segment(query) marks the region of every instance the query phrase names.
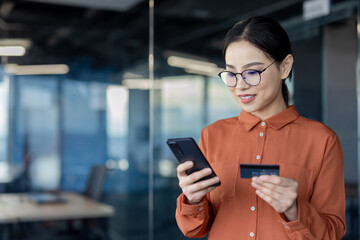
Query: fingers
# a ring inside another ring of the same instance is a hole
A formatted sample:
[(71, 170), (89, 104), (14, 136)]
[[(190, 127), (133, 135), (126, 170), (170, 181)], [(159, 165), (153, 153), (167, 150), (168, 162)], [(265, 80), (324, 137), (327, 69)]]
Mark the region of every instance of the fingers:
[(254, 177), (252, 180), (252, 186), (257, 189), (256, 194), (265, 201), (269, 203), (277, 212), (285, 212), (296, 203), (298, 183), (294, 179), (274, 176), (265, 175), (260, 177)]
[(178, 176), (187, 176), (186, 171), (192, 168), (193, 167), (193, 163), (192, 161), (189, 161), (182, 163), (178, 165), (177, 170), (177, 172)]
[[(189, 203), (192, 204), (196, 204), (201, 201), (204, 196), (209, 192), (215, 189), (217, 187), (213, 187), (211, 186), (220, 181), (218, 177), (214, 177), (212, 178), (194, 183), (190, 181), (187, 183), (181, 182), (181, 179), (179, 184), (184, 194), (187, 198)], [(187, 177), (188, 179), (191, 175)]]
[(182, 189), (185, 187), (190, 185), (190, 188), (195, 190), (192, 190), (192, 192), (199, 191), (197, 190), (202, 189), (210, 186), (218, 182), (219, 182), (219, 178), (217, 177), (201, 181), (198, 181), (201, 179), (211, 174), (212, 172), (212, 170), (208, 168), (198, 171), (186, 176), (187, 177), (179, 177), (179, 184)]
[(252, 179), (258, 180), (264, 183), (272, 184), (285, 187), (290, 187), (294, 186), (295, 183), (297, 183), (296, 181), (290, 178), (287, 178), (274, 175), (263, 175), (259, 177), (255, 177)]
[(263, 191), (267, 194), (273, 194), (278, 195), (287, 190), (287, 187), (283, 187), (283, 186), (270, 183), (264, 182), (258, 179), (253, 179), (252, 184), (253, 187), (259, 190)]
[(195, 204), (201, 201), (204, 196), (209, 192), (216, 188), (211, 186), (219, 182), (219, 177), (214, 177), (206, 180), (198, 181), (201, 179), (211, 174), (212, 172), (211, 168), (206, 168), (188, 175), (188, 174), (185, 172), (193, 167), (193, 162), (189, 161), (178, 165), (177, 170), (177, 174), (179, 181), (179, 185), (183, 192), (187, 198), (190, 204)]
[(182, 186), (181, 185), (187, 185), (192, 184), (205, 177), (211, 174), (212, 172), (213, 171), (209, 168), (206, 168), (199, 171), (197, 171), (189, 175), (187, 175), (186, 171), (192, 168), (193, 164), (193, 162), (189, 161), (179, 165), (177, 168), (178, 177), (180, 181), (180, 186), (181, 188)]
[(215, 184), (219, 182), (219, 178), (218, 177), (214, 177), (209, 179), (200, 181), (190, 185), (189, 186), (187, 190), (189, 190), (191, 192), (196, 192), (202, 189), (208, 188)]
[(189, 204), (198, 204), (202, 200), (205, 195), (215, 189), (217, 187), (209, 187), (205, 189), (203, 189), (201, 190), (191, 194), (188, 194), (184, 193), (187, 198)]
[(279, 211), (280, 210), (278, 206), (282, 205), (281, 204), (281, 202), (277, 199), (272, 196), (273, 195), (269, 195), (259, 190), (256, 190), (256, 194), (265, 201), (275, 208), (276, 211)]
[(259, 191), (260, 191), (265, 194), (271, 196), (276, 199), (280, 199), (282, 194), (285, 190), (284, 188), (270, 186), (270, 187), (263, 186), (258, 184), (255, 182), (253, 182), (252, 185), (255, 188)]

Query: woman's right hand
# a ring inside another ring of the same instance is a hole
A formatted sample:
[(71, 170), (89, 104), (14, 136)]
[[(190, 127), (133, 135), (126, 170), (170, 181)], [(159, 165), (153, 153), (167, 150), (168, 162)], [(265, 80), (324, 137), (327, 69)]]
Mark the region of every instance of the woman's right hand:
[(211, 168), (206, 168), (189, 175), (185, 172), (193, 167), (193, 161), (188, 161), (178, 165), (177, 170), (177, 176), (179, 180), (179, 185), (187, 199), (189, 204), (195, 205), (201, 202), (204, 196), (211, 191), (215, 189), (214, 184), (219, 182), (219, 178), (215, 177), (197, 182), (200, 179), (211, 174), (212, 172)]

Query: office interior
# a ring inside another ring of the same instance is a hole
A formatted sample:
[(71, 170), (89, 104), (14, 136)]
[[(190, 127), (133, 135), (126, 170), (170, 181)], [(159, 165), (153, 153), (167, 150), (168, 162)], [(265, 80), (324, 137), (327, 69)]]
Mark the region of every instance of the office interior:
[[(113, 208), (113, 212), (106, 217), (106, 234), (91, 235), (86, 239), (153, 240), (186, 239), (177, 227), (175, 219), (176, 198), (181, 193), (176, 175), (177, 161), (166, 144), (166, 139), (174, 137), (192, 137), (198, 142), (202, 128), (217, 120), (238, 115), (242, 111), (232, 98), (227, 88), (216, 75), (225, 67), (222, 52), (223, 39), (228, 29), (238, 21), (254, 15), (265, 15), (278, 20), (288, 33), (291, 41), (295, 60), (293, 78), (288, 84), (291, 94), (291, 100), (302, 116), (323, 122), (338, 134), (343, 148), (345, 169), (347, 232), (343, 239), (359, 239), (358, 192), (359, 133), (358, 104), (360, 95), (358, 53), (360, 30), (359, 12), (360, 0), (309, 1), (265, 0), (240, 1), (230, 0), (217, 1), (213, 0), (109, 0), (105, 1), (73, 0), (2, 0), (0, 4), (0, 179), (0, 205), (5, 194), (52, 192), (71, 192), (83, 195), (89, 186), (93, 166), (105, 166), (108, 171), (95, 200)], [(0, 223), (0, 237), (6, 239), (79, 239), (78, 230), (62, 234), (69, 227), (66, 220), (39, 219), (27, 222)], [(82, 228), (84, 224), (75, 224), (75, 230)]]

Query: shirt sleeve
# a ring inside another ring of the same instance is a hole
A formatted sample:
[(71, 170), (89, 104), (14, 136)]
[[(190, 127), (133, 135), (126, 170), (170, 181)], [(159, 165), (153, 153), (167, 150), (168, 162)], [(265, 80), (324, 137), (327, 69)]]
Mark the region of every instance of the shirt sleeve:
[(341, 239), (344, 235), (346, 231), (345, 216), (345, 205), (346, 207), (344, 180), (344, 164), (341, 146), (339, 140), (336, 135), (329, 138), (325, 149), (321, 168), (318, 176), (314, 183), (314, 187), (313, 194), (309, 201), (297, 198), (298, 210), (298, 220), (291, 222), (287, 222), (283, 214), (280, 214), (281, 221), (290, 239), (309, 239), (314, 240), (318, 239), (327, 240), (332, 240)]
[[(200, 238), (206, 236), (210, 229), (213, 221), (213, 217), (209, 194), (205, 195), (203, 199), (199, 204), (195, 205), (191, 205), (186, 203), (186, 196), (182, 193), (177, 200), (177, 207), (175, 215), (178, 226), (185, 236), (195, 238)], [(206, 158), (206, 150), (204, 140), (204, 131), (202, 131), (199, 146), (203, 153)]]
[(206, 236), (211, 227), (212, 223), (211, 208), (206, 195), (200, 203), (196, 205), (192, 205), (186, 204), (186, 197), (183, 193), (177, 198), (176, 220), (179, 228), (185, 236), (190, 237), (200, 238)]

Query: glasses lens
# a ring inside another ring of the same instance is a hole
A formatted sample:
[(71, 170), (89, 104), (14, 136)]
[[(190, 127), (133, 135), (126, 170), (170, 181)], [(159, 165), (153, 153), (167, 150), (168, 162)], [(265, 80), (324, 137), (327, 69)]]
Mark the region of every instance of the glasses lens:
[(235, 74), (234, 74), (230, 72), (225, 72), (227, 71), (220, 73), (220, 76), (224, 83), (228, 86), (235, 86), (236, 84), (236, 78)]
[(258, 72), (254, 70), (247, 70), (242, 73), (242, 76), (245, 82), (250, 85), (258, 85), (260, 81), (260, 76), (259, 72)]

